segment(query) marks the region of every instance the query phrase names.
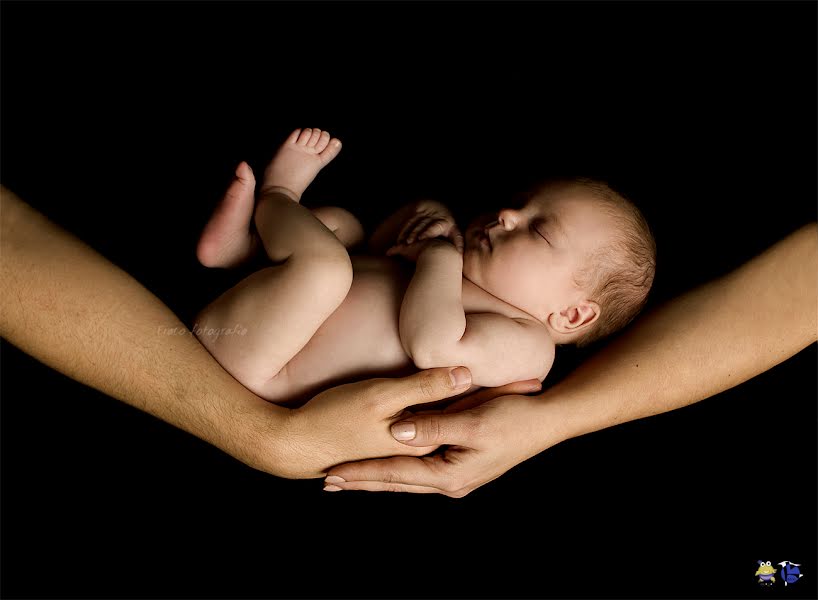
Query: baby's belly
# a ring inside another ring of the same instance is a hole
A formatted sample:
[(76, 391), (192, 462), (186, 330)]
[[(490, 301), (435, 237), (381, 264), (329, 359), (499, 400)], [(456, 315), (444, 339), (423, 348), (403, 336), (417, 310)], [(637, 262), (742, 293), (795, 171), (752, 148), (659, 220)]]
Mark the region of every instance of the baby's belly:
[(352, 257), (354, 273), (352, 286), (345, 300), (322, 325), (307, 344), (286, 366), (287, 400), (299, 401), (309, 399), (317, 392), (337, 384), (379, 376), (399, 376), (412, 372), (415, 368), (401, 345), (398, 327), (401, 302), (411, 276), (395, 261), (386, 257)]

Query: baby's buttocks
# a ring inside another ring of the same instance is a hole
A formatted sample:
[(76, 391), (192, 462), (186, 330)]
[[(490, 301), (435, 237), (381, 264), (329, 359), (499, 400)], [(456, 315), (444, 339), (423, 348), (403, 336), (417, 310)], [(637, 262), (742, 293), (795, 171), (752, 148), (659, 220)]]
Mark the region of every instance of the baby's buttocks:
[(286, 366), (291, 393), (307, 395), (344, 381), (353, 381), (376, 376), (394, 376), (404, 374), (412, 365), (401, 344), (398, 329), (401, 301), (412, 274), (392, 258), (361, 256), (352, 258), (354, 274), (352, 285), (344, 301), (322, 325), (307, 344)]

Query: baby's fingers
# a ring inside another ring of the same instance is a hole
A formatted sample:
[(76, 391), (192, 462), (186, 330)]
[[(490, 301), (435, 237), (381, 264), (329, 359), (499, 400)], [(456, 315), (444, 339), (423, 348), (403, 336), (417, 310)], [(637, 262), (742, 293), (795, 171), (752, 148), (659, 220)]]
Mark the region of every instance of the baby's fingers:
[(457, 249), (461, 254), (464, 249), (464, 238), (462, 234), (456, 224), (449, 223), (450, 226), (447, 232), (445, 232), (446, 237)]
[(441, 236), (446, 234), (451, 225), (446, 220), (438, 219), (426, 226), (424, 230), (417, 235), (417, 239), (420, 240)]
[(411, 218), (405, 223), (397, 237), (396, 244), (405, 244), (408, 236), (413, 231), (420, 221), (424, 220), (424, 216), (416, 215)]
[(431, 217), (420, 217), (420, 218), (412, 222), (411, 227), (407, 229), (405, 234), (402, 239), (399, 239), (400, 243), (405, 244), (410, 244), (414, 242), (420, 232), (423, 231), (432, 219)]
[(430, 223), (435, 220), (431, 217), (425, 217), (417, 222), (415, 226), (406, 237), (405, 243), (409, 244), (413, 243), (416, 239), (420, 239), (418, 236), (428, 227)]
[(449, 237), (459, 252), (462, 254), (464, 250), (464, 237), (457, 228), (454, 228)]

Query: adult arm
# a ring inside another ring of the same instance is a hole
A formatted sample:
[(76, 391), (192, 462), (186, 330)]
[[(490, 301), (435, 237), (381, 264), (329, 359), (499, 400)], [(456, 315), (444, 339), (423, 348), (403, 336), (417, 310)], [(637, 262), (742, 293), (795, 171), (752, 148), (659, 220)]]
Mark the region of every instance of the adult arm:
[[(5, 188), (0, 187), (0, 262), (3, 284), (0, 288), (0, 335), (43, 363), (76, 380), (149, 413), (208, 442), (253, 467), (284, 477), (317, 477), (333, 464), (360, 458), (404, 453), (421, 454), (424, 450), (403, 446), (389, 435), (389, 425), (405, 407), (449, 397), (467, 389), (471, 379), (463, 369), (435, 369), (402, 379), (369, 380), (327, 390), (296, 410), (274, 405), (251, 393), (227, 373), (169, 309), (137, 281), (75, 237), (56, 226)], [(456, 386), (450, 372), (466, 377)]]
[(437, 492), (458, 498), (497, 477), (524, 460), (564, 440), (618, 424), (683, 407), (729, 389), (781, 363), (818, 339), (818, 226), (814, 223), (804, 226), (732, 272), (668, 302), (640, 318), (621, 337), (607, 345), (559, 383), (538, 396), (506, 396), (483, 402), (480, 393), (451, 405), (448, 414), (419, 415), (392, 425), (395, 433), (406, 438), (405, 444), (451, 444), (457, 460), (444, 454), (420, 458), (403, 457), (343, 465), (330, 471), (333, 484), (342, 489)]

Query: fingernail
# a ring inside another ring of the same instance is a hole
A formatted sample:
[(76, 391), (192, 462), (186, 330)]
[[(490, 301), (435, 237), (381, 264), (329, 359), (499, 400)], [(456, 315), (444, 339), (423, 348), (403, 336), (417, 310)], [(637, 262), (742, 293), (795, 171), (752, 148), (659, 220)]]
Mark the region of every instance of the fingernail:
[(415, 424), (411, 422), (400, 422), (392, 425), (390, 429), (394, 438), (400, 441), (407, 441), (415, 438), (416, 432)]
[(338, 483), (342, 483), (346, 482), (346, 480), (338, 476), (327, 476), (325, 479), (325, 483), (332, 484)]
[(323, 491), (334, 492), (338, 491), (342, 491), (342, 488), (338, 486), (334, 485), (326, 485), (323, 489)]
[(461, 387), (467, 385), (471, 383), (471, 375), (469, 370), (464, 367), (458, 367), (450, 370), (450, 376), (454, 387)]

